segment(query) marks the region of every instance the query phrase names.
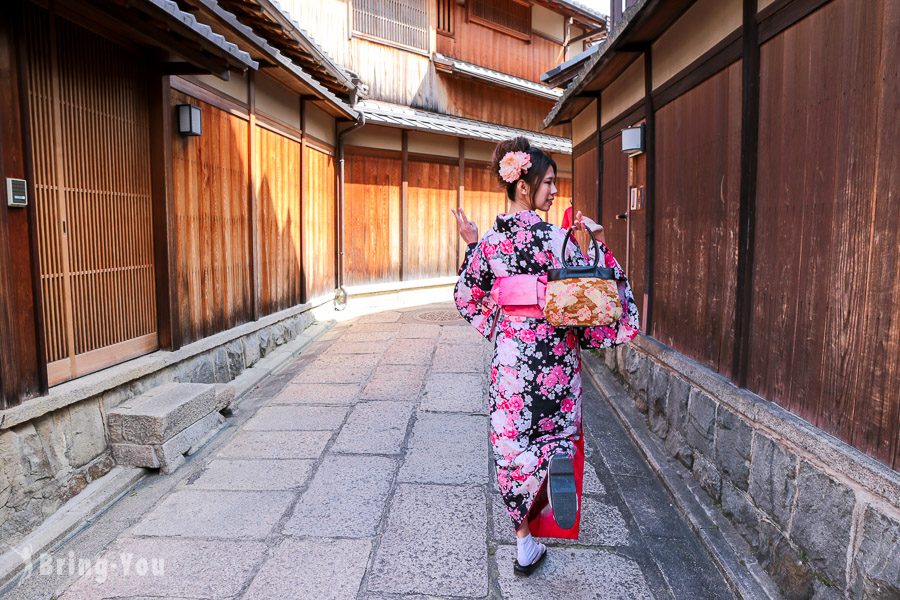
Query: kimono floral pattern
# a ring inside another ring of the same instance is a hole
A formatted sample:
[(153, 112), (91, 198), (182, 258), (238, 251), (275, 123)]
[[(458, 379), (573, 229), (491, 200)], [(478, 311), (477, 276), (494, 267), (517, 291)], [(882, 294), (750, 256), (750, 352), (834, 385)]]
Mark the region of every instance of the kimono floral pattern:
[[(483, 336), (495, 338), (495, 349), (490, 372), (490, 440), (497, 469), (498, 487), (516, 529), (524, 521), (544, 481), (550, 457), (557, 453), (575, 456), (575, 442), (581, 435), (581, 369), (579, 348), (605, 348), (630, 340), (638, 332), (638, 318), (631, 291), (617, 262), (604, 245), (605, 264), (621, 275), (620, 296), (623, 300), (623, 318), (613, 326), (577, 329), (553, 327), (542, 318), (506, 315), (492, 300), (490, 293), (496, 278), (521, 274), (537, 275), (562, 266), (561, 255), (566, 231), (545, 222), (532, 210), (498, 216), (496, 223), (483, 237), (475, 249), (467, 253), (454, 294), (457, 309)], [(589, 264), (576, 245), (569, 244), (568, 263), (575, 265)]]

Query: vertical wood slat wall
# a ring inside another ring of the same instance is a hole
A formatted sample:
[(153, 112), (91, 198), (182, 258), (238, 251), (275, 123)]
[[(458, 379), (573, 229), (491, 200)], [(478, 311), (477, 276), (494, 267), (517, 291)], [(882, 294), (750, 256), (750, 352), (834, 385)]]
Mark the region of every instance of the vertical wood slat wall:
[(148, 94), (136, 60), (108, 42), (30, 5), (26, 11), (26, 36), (30, 60), (28, 88), (33, 139), (38, 240), (49, 381), (51, 385), (156, 349), (157, 341), (149, 165)]
[(172, 91), (172, 105), (187, 103), (201, 106), (203, 123), (203, 136), (182, 138), (176, 132), (173, 136), (173, 171), (176, 217), (176, 285), (183, 343), (187, 344), (251, 320), (251, 310), (248, 185), (248, 121), (181, 93)]
[(303, 294), (301, 276), (302, 259), (301, 220), (301, 143), (257, 125), (256, 130), (259, 152), (259, 171), (257, 179), (257, 202), (259, 207), (260, 263), (260, 314), (264, 315), (273, 313), (301, 303)]
[(334, 252), (335, 240), (335, 160), (332, 154), (304, 144), (302, 165), (303, 179), (303, 205), (302, 209), (303, 229), (303, 268), (306, 284), (305, 297), (309, 303), (332, 295), (335, 287), (335, 256)]

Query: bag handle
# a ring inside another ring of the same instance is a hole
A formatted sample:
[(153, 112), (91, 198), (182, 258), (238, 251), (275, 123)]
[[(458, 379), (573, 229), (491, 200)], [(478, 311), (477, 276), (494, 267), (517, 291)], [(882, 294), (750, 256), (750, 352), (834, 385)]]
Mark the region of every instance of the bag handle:
[[(565, 268), (571, 268), (575, 266), (568, 263), (566, 249), (572, 237), (575, 228), (570, 228), (567, 233), (562, 248), (562, 262)], [(590, 237), (594, 250), (594, 260), (592, 268), (596, 268), (598, 264), (601, 252), (597, 241), (591, 233)], [(575, 244), (577, 248), (577, 242)]]

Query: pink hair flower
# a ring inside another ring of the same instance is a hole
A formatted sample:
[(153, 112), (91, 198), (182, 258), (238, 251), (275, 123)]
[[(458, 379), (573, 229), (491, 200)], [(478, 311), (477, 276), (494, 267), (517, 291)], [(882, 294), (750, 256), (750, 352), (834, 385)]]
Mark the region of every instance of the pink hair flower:
[(501, 160), (499, 164), (500, 165), (499, 172), (501, 178), (508, 183), (514, 183), (532, 166), (529, 153), (520, 151), (515, 152), (507, 152)]

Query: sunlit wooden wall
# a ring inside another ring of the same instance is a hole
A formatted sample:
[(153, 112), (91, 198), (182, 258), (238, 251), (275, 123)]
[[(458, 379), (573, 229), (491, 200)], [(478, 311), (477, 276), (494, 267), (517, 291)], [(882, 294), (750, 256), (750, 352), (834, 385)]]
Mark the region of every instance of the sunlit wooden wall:
[(246, 120), (178, 92), (172, 92), (172, 104), (191, 103), (201, 106), (203, 117), (203, 135), (198, 137), (173, 137), (173, 160), (175, 203), (177, 273), (175, 274), (180, 325), (184, 344), (227, 329), (251, 319), (249, 194), (248, 143), (249, 124)]
[(332, 150), (303, 145), (303, 206), (302, 210), (303, 234), (303, 260), (307, 301), (313, 302), (332, 295), (335, 288), (335, 162)]
[(270, 314), (301, 303), (302, 292), (301, 271), (302, 264), (301, 223), (301, 143), (260, 126), (256, 126), (259, 162), (259, 168), (255, 183), (257, 188), (256, 197), (259, 214), (259, 251), (260, 315)]
[(456, 234), (456, 221), (450, 210), (455, 209), (457, 204), (459, 171), (456, 161), (448, 162), (410, 160), (408, 170), (409, 181), (408, 190), (408, 211), (405, 250), (406, 257), (404, 275), (408, 279), (418, 279), (454, 275), (457, 270), (456, 257), (457, 251)]

